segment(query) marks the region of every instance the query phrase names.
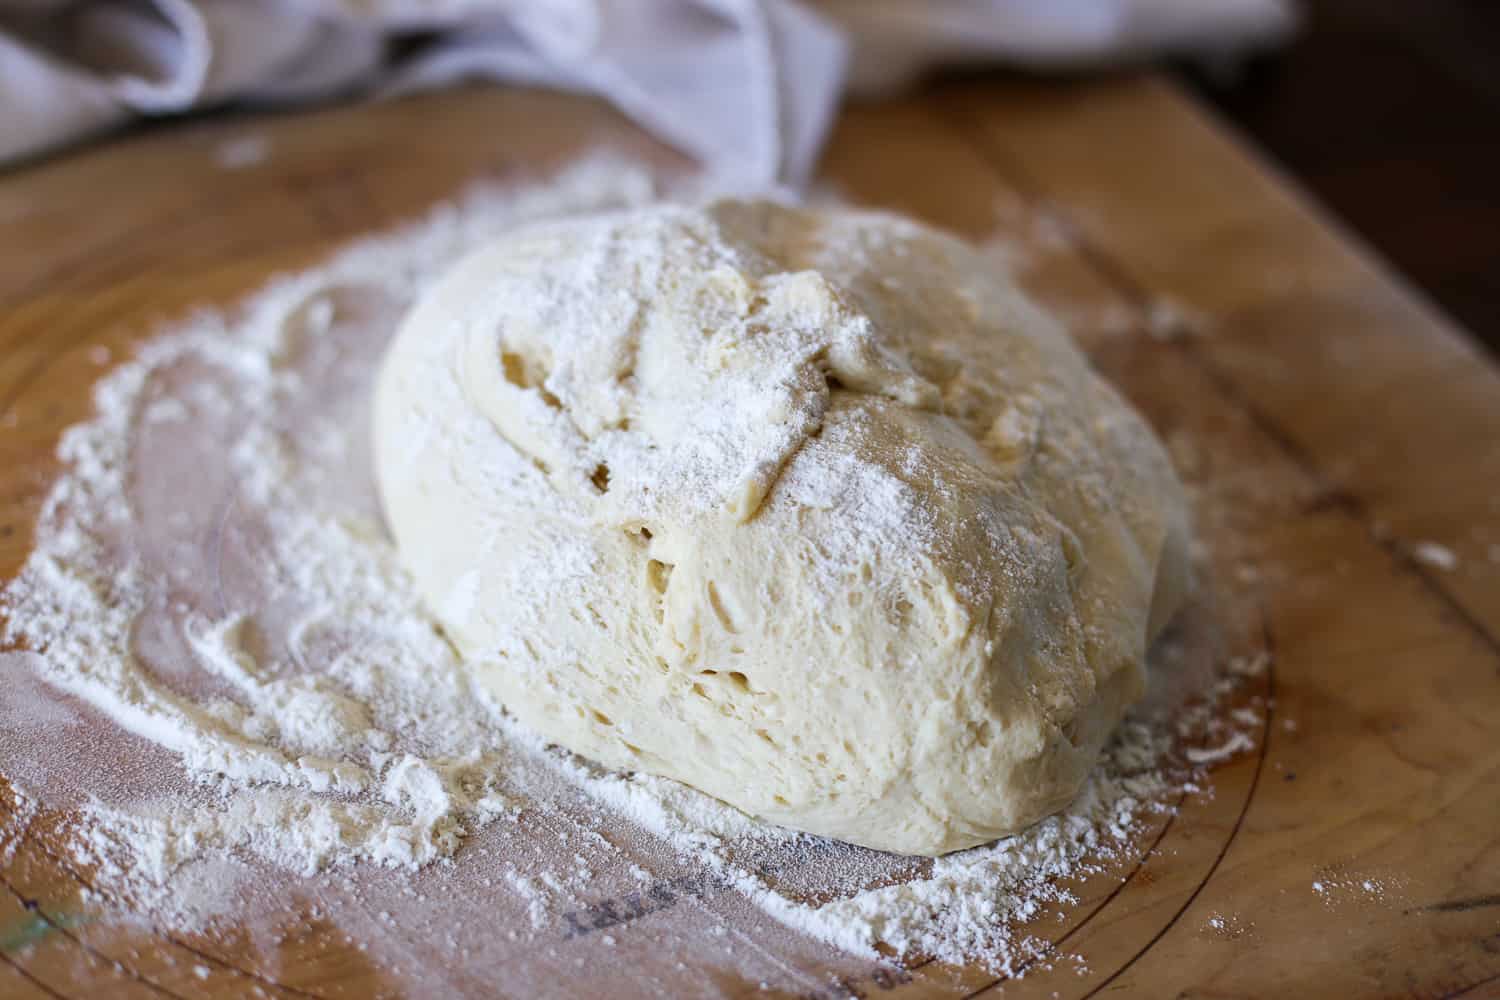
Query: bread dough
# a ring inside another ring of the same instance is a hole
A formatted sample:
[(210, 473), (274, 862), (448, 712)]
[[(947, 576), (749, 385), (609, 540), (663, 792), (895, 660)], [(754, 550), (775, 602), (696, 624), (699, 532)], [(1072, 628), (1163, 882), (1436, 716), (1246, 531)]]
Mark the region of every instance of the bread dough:
[(374, 406), (379, 487), (401, 558), (477, 679), (515, 716), (550, 740), (612, 767), (670, 776), (778, 824), (886, 850), (933, 856), (1013, 833), (1070, 802), (1123, 711), (1143, 692), (1145, 648), (1181, 603), (1189, 582), (1184, 492), (1147, 424), (1093, 372), (1056, 322), (1028, 303), (1004, 274), (962, 242), (893, 215), (728, 200), (697, 207), (665, 206), (540, 224), (507, 235), (436, 281), (407, 317), (384, 362)]

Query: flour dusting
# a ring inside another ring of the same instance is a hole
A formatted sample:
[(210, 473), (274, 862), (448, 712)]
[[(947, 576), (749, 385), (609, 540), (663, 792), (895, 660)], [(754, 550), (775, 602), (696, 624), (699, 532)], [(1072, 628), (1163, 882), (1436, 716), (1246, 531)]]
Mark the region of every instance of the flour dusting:
[(268, 944), (295, 925), (286, 900), (299, 899), (401, 980), (466, 994), (497, 982), (577, 981), (584, 961), (621, 961), (661, 988), (712, 996), (728, 989), (714, 969), (804, 993), (826, 986), (826, 971), (890, 978), (889, 957), (977, 961), (998, 972), (1018, 972), (1048, 950), (1026, 925), (1074, 898), (1068, 885), (1135, 857), (1139, 836), (1196, 785), (1195, 768), (1255, 748), (1260, 716), (1220, 719), (1214, 700), (1255, 679), (1266, 664), (1248, 660), (1215, 684), (1202, 647), (1168, 648), (1156, 670), (1154, 697), (1123, 726), (1078, 801), (1023, 834), (933, 861), (883, 854), (769, 827), (671, 780), (609, 772), (543, 743), (517, 725), (471, 681), (398, 563), (373, 496), (367, 442), (369, 388), (389, 334), (420, 288), (460, 255), (519, 223), (702, 194), (685, 180), (670, 185), (634, 164), (594, 157), (545, 182), (478, 191), (402, 231), (361, 243), (313, 270), (280, 279), (233, 313), (203, 313), (147, 344), (97, 384), (95, 416), (61, 437), (61, 472), (39, 516), (34, 552), (2, 595), (6, 698), (0, 706), (0, 768), (15, 797), (7, 826), (41, 813), (64, 815), (70, 863), (91, 876), (85, 900), (102, 914), (175, 928), (251, 925)]

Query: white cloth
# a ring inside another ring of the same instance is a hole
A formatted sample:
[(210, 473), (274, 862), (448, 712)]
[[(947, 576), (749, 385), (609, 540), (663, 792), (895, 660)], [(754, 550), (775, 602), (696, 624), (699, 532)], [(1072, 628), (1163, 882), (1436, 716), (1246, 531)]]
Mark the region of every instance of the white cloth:
[(0, 163), (31, 155), (145, 115), (169, 114), (235, 100), (281, 102), (406, 91), (477, 77), (601, 94), (653, 133), (717, 170), (753, 181), (801, 181), (810, 170), (844, 90), (876, 93), (899, 87), (935, 64), (998, 61), (1034, 67), (1070, 67), (1171, 50), (1219, 52), (1276, 43), (1295, 27), (1293, 0), (630, 0), (0, 0)]

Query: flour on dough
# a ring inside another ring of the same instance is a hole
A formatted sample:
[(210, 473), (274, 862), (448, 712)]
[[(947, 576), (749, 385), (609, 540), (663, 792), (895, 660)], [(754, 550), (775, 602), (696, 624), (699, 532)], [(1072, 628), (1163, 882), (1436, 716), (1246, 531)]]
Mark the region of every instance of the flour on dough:
[(671, 776), (772, 822), (880, 849), (933, 856), (1007, 835), (1068, 804), (1110, 732), (1143, 689), (1145, 648), (1182, 602), (1188, 586), (1188, 522), (1182, 489), (1150, 428), (1089, 366), (1061, 329), (964, 243), (892, 215), (725, 200), (698, 207), (664, 206), (551, 222), (516, 231), (453, 267), (409, 313), (383, 364), (375, 404), (375, 446), (382, 501), (403, 560), (452, 641), (497, 701), (547, 738), (613, 767)]

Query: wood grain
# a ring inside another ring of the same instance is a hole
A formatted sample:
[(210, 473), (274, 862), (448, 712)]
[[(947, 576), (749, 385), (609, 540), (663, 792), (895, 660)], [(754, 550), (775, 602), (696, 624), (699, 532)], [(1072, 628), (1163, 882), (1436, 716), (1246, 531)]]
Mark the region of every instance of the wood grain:
[[(1487, 556), (1500, 537), (1500, 377), (1473, 346), (1218, 127), (1154, 78), (1082, 85), (968, 83), (846, 113), (825, 159), (824, 178), (853, 200), (901, 210), (998, 246), (1033, 292), (1066, 319), (1095, 362), (1154, 422), (1198, 494), (1208, 585), (1184, 628), (1202, 630), (1225, 655), (1269, 649), (1275, 661), (1250, 692), (1263, 719), (1255, 750), (1215, 769), (1212, 795), (1188, 796), (1143, 832), (1134, 855), (1074, 885), (1077, 901), (1032, 923), (1040, 944), (1026, 977), (1003, 980), (985, 971), (915, 963), (904, 981), (853, 978), (848, 985), (869, 996), (1028, 996), (1495, 995), (1500, 974), (1500, 567)], [(471, 90), (382, 105), (270, 119), (189, 123), (0, 177), (0, 574), (12, 574), (25, 556), (59, 430), (89, 413), (88, 385), (134, 342), (199, 305), (228, 304), (275, 273), (308, 264), (350, 238), (406, 220), (478, 179), (544, 173), (583, 149), (606, 145), (675, 169), (684, 165), (597, 104), (554, 95)], [(22, 816), (1, 796), (0, 991), (7, 996), (363, 996), (390, 989), (388, 977), (332, 929), (309, 921), (270, 950), (230, 932), (183, 935), (73, 921), (88, 873), (69, 870), (56, 848), (62, 816)], [(227, 172), (213, 158), (219, 142), (250, 130), (269, 140), (265, 163)], [(849, 993), (817, 968), (790, 963), (788, 983), (769, 983), (771, 996)], [(1450, 546), (1461, 560), (1452, 574), (1415, 562), (1411, 546), (1426, 539)], [(646, 993), (618, 969), (615, 995)], [(764, 995), (757, 984), (728, 980), (728, 992)], [(1368, 880), (1383, 892), (1346, 891)]]

